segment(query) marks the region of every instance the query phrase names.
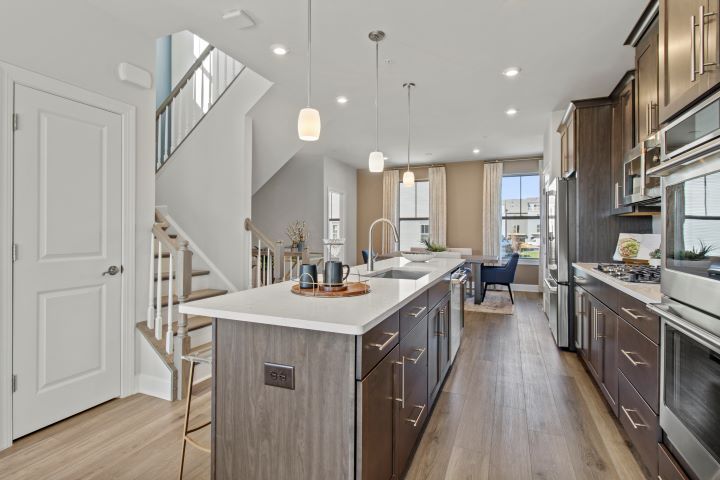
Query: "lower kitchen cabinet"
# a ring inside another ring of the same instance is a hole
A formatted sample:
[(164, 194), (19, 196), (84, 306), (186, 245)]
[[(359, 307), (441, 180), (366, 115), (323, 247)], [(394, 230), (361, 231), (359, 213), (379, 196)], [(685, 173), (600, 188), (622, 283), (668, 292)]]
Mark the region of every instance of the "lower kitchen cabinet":
[(642, 397), (622, 373), (619, 373), (619, 407), (620, 413), (619, 418), (622, 425), (644, 465), (649, 472), (651, 478), (657, 478), (658, 470), (658, 451), (657, 447), (660, 432), (659, 419), (655, 413), (647, 404)]
[(618, 415), (618, 371), (617, 365), (618, 343), (618, 317), (614, 312), (606, 307), (606, 311), (603, 314), (603, 371), (602, 390), (607, 400), (616, 416)]
[(398, 345), (361, 381), (357, 381), (357, 395), (361, 402), (358, 411), (357, 426), (357, 479), (366, 480), (391, 480), (394, 475), (393, 448), (393, 412), (395, 408), (394, 387), (400, 362), (400, 346)]
[(658, 478), (661, 480), (688, 480), (688, 479), (681, 466), (676, 461), (670, 452), (662, 444), (658, 444)]
[(428, 371), (428, 316), (425, 316), (400, 343), (400, 378), (395, 392), (396, 404), (395, 426), (394, 433), (396, 460), (396, 473), (400, 478), (408, 466), (409, 459), (418, 440), (429, 411), (428, 404), (428, 383), (427, 379)]
[(450, 366), (450, 336), (449, 332), (450, 326), (450, 299), (449, 295), (440, 301), (436, 307), (432, 310), (428, 316), (428, 393), (430, 406), (434, 405), (436, 399), (439, 393), (448, 370)]
[(603, 373), (603, 353), (604, 349), (603, 345), (602, 336), (603, 323), (602, 310), (605, 306), (600, 301), (590, 296), (589, 304), (590, 308), (590, 335), (588, 347), (588, 365), (595, 379), (598, 383), (602, 383)]

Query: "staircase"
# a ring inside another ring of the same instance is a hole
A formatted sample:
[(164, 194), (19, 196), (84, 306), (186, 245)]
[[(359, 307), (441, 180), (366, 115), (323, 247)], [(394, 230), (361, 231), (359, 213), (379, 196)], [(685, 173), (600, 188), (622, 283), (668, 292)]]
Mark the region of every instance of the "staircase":
[(172, 399), (183, 399), (189, 366), (181, 360), (183, 355), (211, 347), (211, 331), (212, 319), (208, 317), (187, 315), (179, 313), (178, 306), (184, 303), (226, 294), (227, 290), (210, 288), (211, 270), (204, 268), (193, 268), (193, 255), (188, 246), (188, 241), (172, 231), (171, 227), (160, 211), (156, 210), (150, 245), (151, 259), (149, 270), (150, 285), (149, 302), (146, 321), (138, 323), (136, 327), (171, 373), (171, 383)]

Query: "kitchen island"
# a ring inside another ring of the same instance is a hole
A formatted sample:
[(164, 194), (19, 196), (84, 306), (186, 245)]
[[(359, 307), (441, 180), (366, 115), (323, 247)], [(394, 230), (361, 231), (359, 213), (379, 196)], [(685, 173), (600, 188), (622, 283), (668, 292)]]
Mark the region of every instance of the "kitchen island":
[[(347, 298), (319, 298), (298, 296), (290, 292), (291, 281), (181, 305), (181, 313), (213, 317), (212, 479), (387, 479), (404, 474), (452, 359), (448, 342), (459, 331), (451, 331), (449, 274), (463, 264), (463, 259), (436, 258), (426, 263), (411, 263), (401, 257), (377, 262), (374, 274), (395, 270), (417, 272), (418, 279), (362, 277), (370, 286), (370, 294)], [(368, 273), (362, 265), (352, 269), (350, 281)]]

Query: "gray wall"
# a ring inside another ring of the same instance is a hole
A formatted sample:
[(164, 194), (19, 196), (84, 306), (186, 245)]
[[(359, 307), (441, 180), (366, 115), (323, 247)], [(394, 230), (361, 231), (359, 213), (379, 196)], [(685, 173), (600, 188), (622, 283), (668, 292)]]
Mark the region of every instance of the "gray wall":
[[(355, 168), (332, 158), (324, 157), (324, 218), (327, 218), (328, 192), (332, 190), (343, 194), (343, 202), (341, 216), (341, 234), (346, 240), (343, 250), (343, 262), (353, 265), (355, 261), (355, 256), (357, 241), (357, 173)], [(328, 236), (327, 222), (325, 222), (324, 235)]]

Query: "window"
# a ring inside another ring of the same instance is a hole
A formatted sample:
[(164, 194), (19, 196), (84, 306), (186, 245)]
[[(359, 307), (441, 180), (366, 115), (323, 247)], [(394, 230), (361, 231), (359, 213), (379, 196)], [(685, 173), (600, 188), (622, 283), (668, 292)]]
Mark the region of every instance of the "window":
[(341, 209), (342, 193), (332, 191), (328, 191), (328, 227), (327, 234), (329, 239), (340, 239), (342, 234), (341, 223)]
[(525, 259), (538, 260), (540, 249), (540, 180), (539, 175), (520, 175), (504, 176), (502, 180), (502, 192), (501, 255), (505, 259), (516, 252), (520, 254), (520, 258)]
[(401, 184), (399, 186), (399, 222), (400, 250), (406, 251), (414, 247), (424, 247), (423, 241), (429, 239), (429, 181), (416, 181), (413, 187), (407, 187)]

